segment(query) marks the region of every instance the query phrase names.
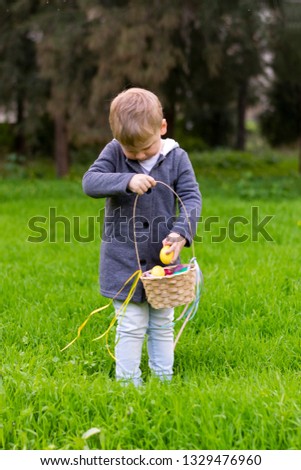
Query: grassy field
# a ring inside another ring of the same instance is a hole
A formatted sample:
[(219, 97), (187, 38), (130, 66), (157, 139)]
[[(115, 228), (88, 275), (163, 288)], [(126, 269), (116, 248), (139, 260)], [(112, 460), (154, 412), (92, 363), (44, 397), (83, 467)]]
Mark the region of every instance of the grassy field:
[[(301, 230), (300, 185), (292, 160), (251, 160), (230, 156), (212, 164), (209, 153), (201, 162), (194, 160), (204, 199), (203, 219), (198, 233), (197, 256), (204, 275), (205, 287), (198, 313), (186, 328), (176, 349), (175, 376), (171, 384), (162, 384), (149, 376), (145, 352), (143, 358), (145, 386), (137, 389), (131, 386), (124, 388), (114, 381), (114, 363), (107, 353), (104, 341), (92, 342), (106, 328), (113, 313), (101, 313), (93, 318), (78, 341), (64, 353), (59, 352), (74, 336), (79, 325), (93, 309), (107, 302), (98, 293), (99, 224), (94, 226), (96, 240), (81, 244), (73, 235), (74, 218), (79, 217), (82, 237), (87, 231), (87, 216), (96, 216), (103, 203), (85, 197), (82, 193), (79, 177), (64, 181), (30, 179), (0, 180), (0, 229), (1, 307), (0, 448), (8, 449), (301, 449), (301, 374), (300, 370), (301, 270)], [(64, 223), (57, 223), (55, 231), (43, 243), (29, 243), (28, 237), (34, 235), (27, 223), (34, 216), (49, 217), (49, 207), (56, 208), (57, 215), (72, 218), (70, 242), (66, 241)], [(259, 223), (266, 216), (273, 216), (265, 227), (271, 241), (256, 231), (253, 206), (259, 213)], [(83, 434), (93, 427), (100, 431), (87, 439)], [(207, 221), (213, 216), (219, 219), (211, 224)], [(242, 242), (236, 240), (244, 234), (248, 238)], [(232, 219), (238, 215), (245, 219)]]

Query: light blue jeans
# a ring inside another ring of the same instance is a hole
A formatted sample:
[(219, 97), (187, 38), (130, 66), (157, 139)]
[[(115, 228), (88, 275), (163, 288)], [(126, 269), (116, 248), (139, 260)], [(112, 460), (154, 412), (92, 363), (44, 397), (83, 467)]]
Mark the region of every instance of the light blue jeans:
[[(117, 324), (115, 353), (116, 361), (116, 379), (134, 383), (134, 385), (139, 385), (142, 383), (140, 366), (143, 342), (146, 334), (148, 336), (147, 345), (149, 360), (149, 366), (153, 374), (162, 380), (171, 380), (173, 372), (174, 353), (173, 340), (173, 328), (174, 308), (155, 309), (147, 302), (138, 303), (130, 302), (124, 314), (118, 316)], [(114, 306), (117, 314), (123, 302), (114, 300)]]

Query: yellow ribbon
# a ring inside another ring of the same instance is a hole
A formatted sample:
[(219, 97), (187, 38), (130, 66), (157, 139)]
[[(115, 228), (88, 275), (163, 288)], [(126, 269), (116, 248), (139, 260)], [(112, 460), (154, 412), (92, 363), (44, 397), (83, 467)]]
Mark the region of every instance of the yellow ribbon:
[(68, 344), (60, 351), (62, 352), (72, 345), (80, 336), (83, 329), (93, 315), (108, 308), (113, 302), (115, 298), (119, 295), (128, 283), (134, 278), (134, 281), (126, 298), (116, 313), (109, 326), (107, 330), (97, 338), (93, 339), (93, 341), (99, 340), (105, 336), (106, 338), (106, 346), (111, 357), (116, 360), (115, 356), (111, 353), (109, 346), (108, 338), (110, 330), (114, 325), (116, 321), (119, 316), (124, 314), (129, 303), (135, 291), (141, 275), (142, 275), (142, 270), (137, 270), (126, 280), (122, 287), (117, 293), (110, 301), (108, 304), (92, 311), (88, 316), (84, 322), (80, 325), (77, 331), (77, 336)]

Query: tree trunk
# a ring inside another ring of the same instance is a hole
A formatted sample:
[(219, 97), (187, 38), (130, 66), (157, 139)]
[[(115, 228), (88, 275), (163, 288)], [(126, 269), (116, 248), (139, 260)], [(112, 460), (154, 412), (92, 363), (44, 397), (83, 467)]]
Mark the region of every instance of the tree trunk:
[(300, 176), (301, 174), (301, 91), (299, 95), (299, 96), (300, 118), (300, 124), (299, 133), (300, 131), (299, 138), (299, 152), (298, 165), (298, 169)]
[(245, 123), (246, 116), (247, 100), (247, 83), (248, 82), (244, 81), (240, 83), (238, 92), (237, 113), (237, 131), (235, 147), (236, 149), (243, 150), (245, 149), (246, 134)]
[(17, 98), (17, 117), (16, 130), (15, 145), (15, 150), (17, 154), (24, 155), (26, 152), (25, 140), (23, 128), (24, 126), (24, 102), (23, 97), (19, 95)]
[(172, 138), (174, 137), (175, 119), (175, 106), (173, 105), (169, 105), (164, 111), (164, 117), (166, 118), (167, 124), (167, 133), (165, 137), (169, 137)]
[(301, 137), (300, 135), (299, 142), (299, 152), (298, 165), (298, 169), (300, 176), (301, 174)]
[(58, 178), (66, 176), (69, 172), (69, 157), (68, 140), (67, 127), (65, 117), (58, 113), (56, 114), (54, 119), (55, 121), (55, 160), (56, 174)]

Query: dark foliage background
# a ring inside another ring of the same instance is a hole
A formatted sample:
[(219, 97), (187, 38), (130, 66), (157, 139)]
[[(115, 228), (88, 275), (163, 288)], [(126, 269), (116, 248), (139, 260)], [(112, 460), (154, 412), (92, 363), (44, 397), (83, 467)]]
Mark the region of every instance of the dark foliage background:
[(157, 93), (162, 101), (169, 126), (169, 135), (182, 140), (181, 144), (189, 151), (225, 147), (244, 150), (248, 136), (246, 123), (249, 111), (254, 109), (258, 130), (271, 145), (296, 145), (301, 139), (301, 4), (289, 0), (269, 1), (233, 0), (223, 1), (171, 0), (149, 2), (138, 0), (0, 0), (0, 117), (0, 154), (2, 162), (11, 159), (54, 157), (57, 177), (70, 173), (71, 162), (89, 160), (111, 136), (107, 120), (110, 100), (123, 89), (133, 86), (145, 87)]

